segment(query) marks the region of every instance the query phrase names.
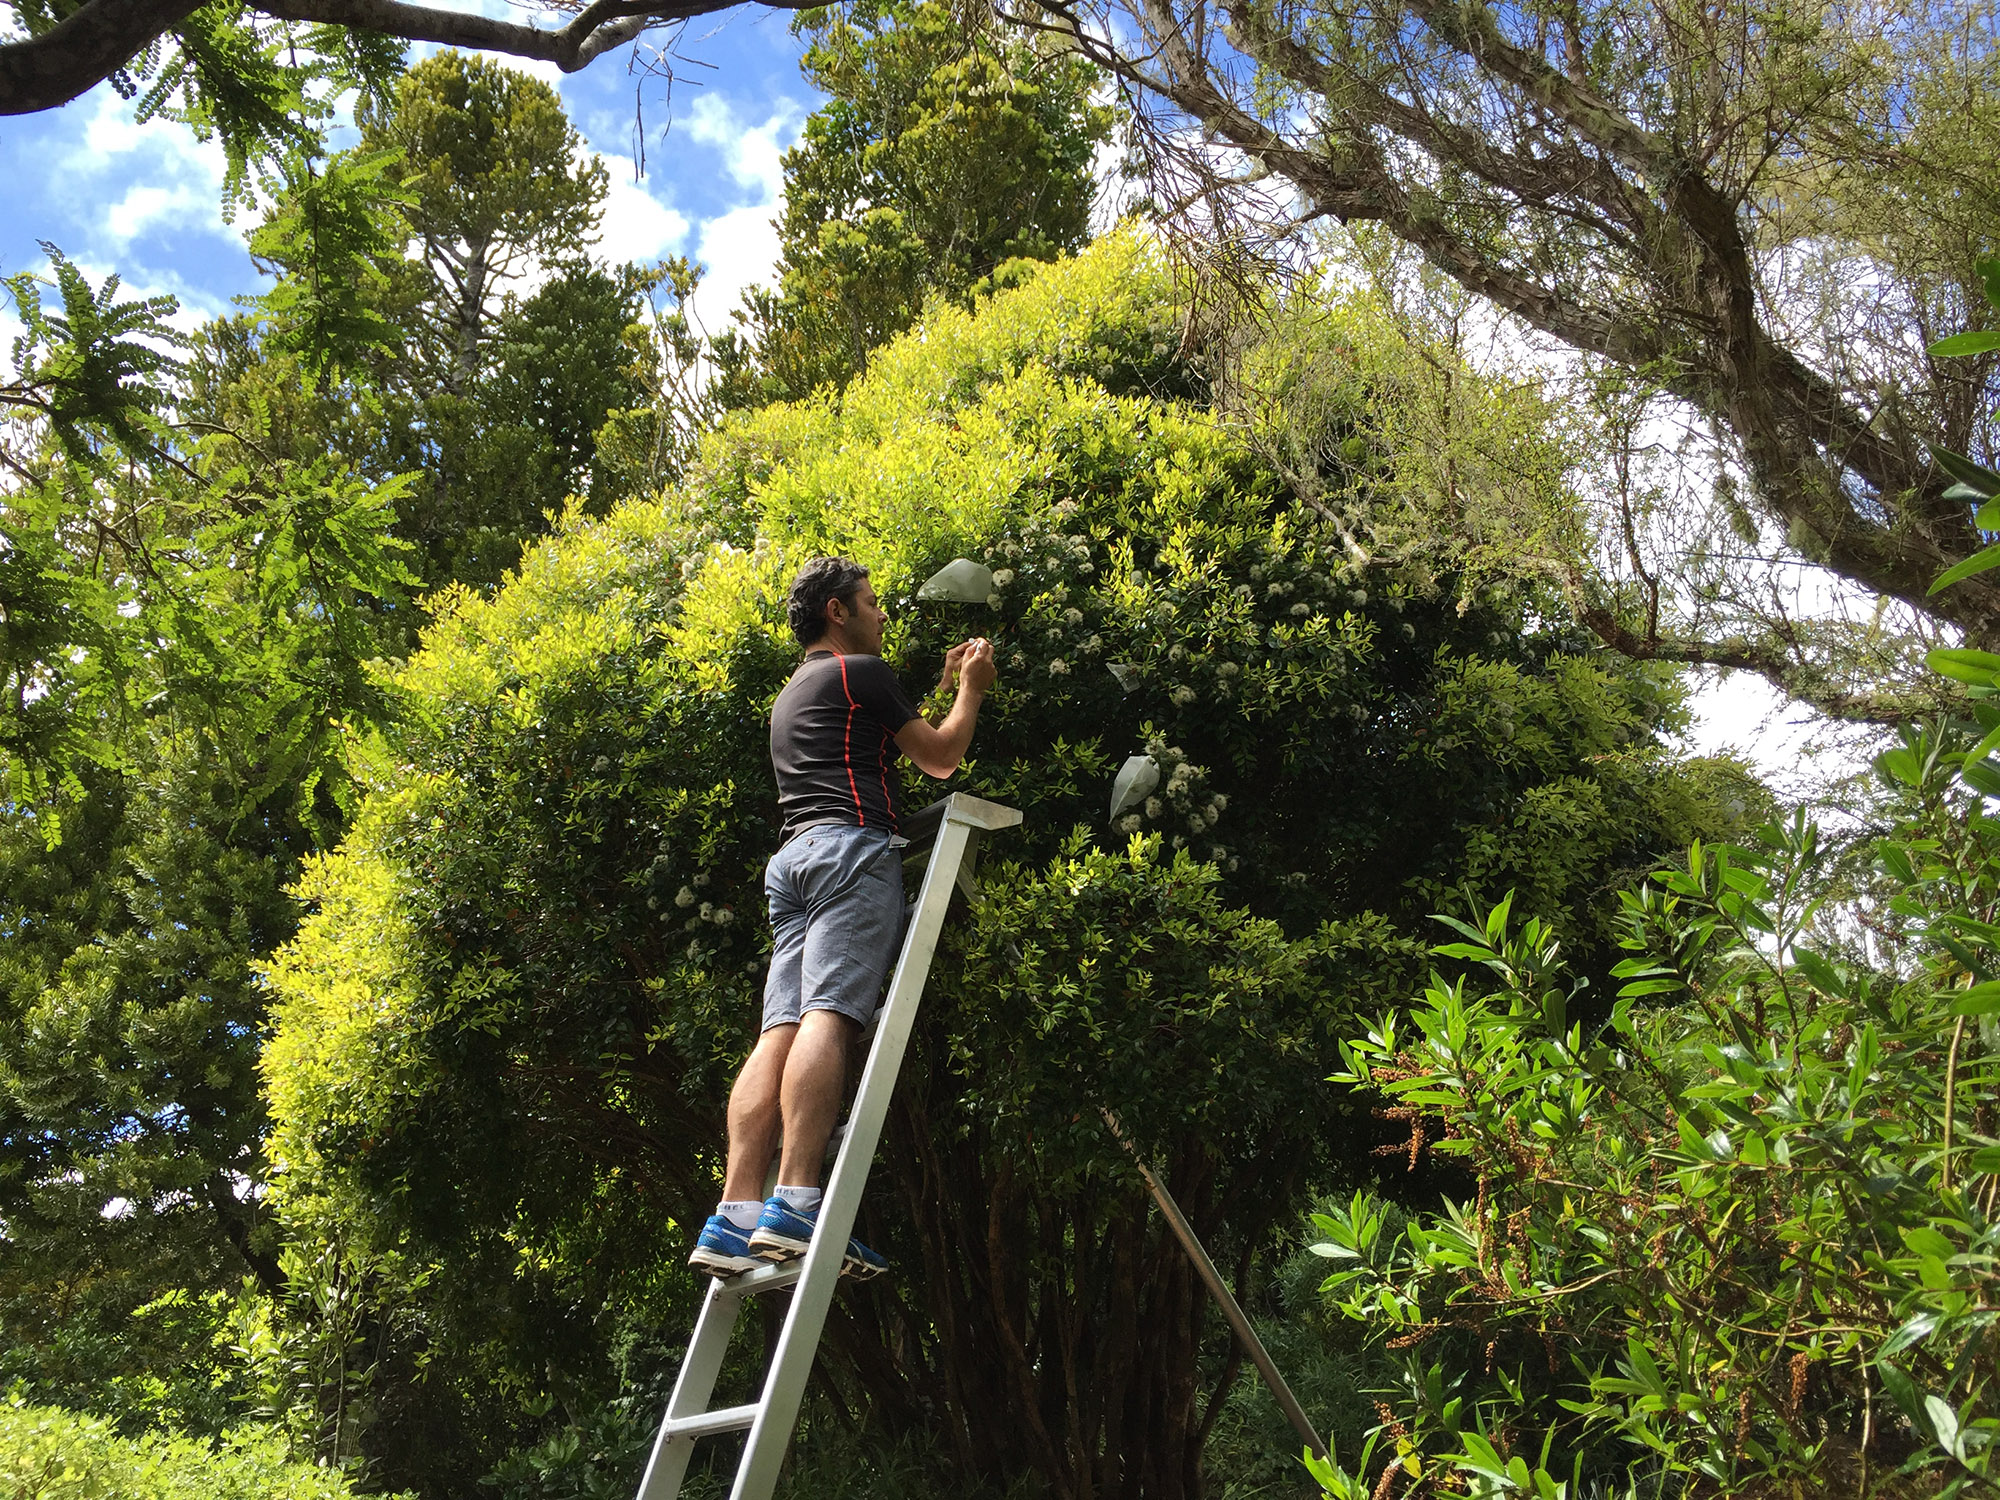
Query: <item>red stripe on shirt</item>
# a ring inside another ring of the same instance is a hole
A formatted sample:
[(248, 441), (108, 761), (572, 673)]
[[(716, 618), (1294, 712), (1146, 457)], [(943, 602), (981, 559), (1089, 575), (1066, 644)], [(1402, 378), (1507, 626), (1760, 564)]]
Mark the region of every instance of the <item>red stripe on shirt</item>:
[(842, 680), (843, 692), (849, 704), (843, 746), (844, 761), (857, 814), (859, 826), (866, 827), (865, 813), (854, 774), (851, 747), (851, 732), (853, 716), (860, 706), (852, 697), (843, 656), (836, 654)]
[(878, 749), (878, 762), (881, 773), (881, 781), (885, 804), (890, 816), (893, 832), (896, 826), (895, 800), (891, 793), (886, 774), (887, 768), (893, 758), (887, 754), (888, 748), (893, 741), (893, 736), (884, 728), (882, 734), (882, 741)]

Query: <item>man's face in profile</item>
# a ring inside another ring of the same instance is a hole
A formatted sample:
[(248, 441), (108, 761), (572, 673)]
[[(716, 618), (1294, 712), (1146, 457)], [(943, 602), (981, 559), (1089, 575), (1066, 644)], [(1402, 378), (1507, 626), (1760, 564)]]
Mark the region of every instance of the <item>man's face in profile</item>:
[(886, 612), (881, 609), (871, 582), (864, 579), (854, 593), (851, 607), (834, 600), (834, 607), (842, 612), (837, 621), (844, 635), (846, 645), (852, 654), (880, 655), (883, 630), (887, 620)]

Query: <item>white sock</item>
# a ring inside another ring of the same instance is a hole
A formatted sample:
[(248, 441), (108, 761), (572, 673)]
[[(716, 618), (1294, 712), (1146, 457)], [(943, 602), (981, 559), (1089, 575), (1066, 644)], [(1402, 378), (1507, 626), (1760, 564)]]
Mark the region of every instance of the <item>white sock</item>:
[(762, 1212), (763, 1202), (755, 1200), (725, 1200), (718, 1203), (715, 1212), (737, 1228), (743, 1230), (754, 1229)]
[(821, 1204), (823, 1193), (820, 1187), (790, 1186), (780, 1184), (775, 1187), (775, 1195), (783, 1199), (793, 1211), (803, 1214), (813, 1213)]

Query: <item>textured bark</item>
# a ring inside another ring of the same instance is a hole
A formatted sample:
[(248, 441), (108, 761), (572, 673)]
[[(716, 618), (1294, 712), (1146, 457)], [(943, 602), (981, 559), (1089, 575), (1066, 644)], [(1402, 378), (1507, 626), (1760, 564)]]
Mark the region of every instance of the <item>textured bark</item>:
[(57, 107), (74, 99), (133, 59), (137, 54), (199, 9), (206, 0), (94, 0), (43, 34), (0, 46), (0, 114), (21, 114)]

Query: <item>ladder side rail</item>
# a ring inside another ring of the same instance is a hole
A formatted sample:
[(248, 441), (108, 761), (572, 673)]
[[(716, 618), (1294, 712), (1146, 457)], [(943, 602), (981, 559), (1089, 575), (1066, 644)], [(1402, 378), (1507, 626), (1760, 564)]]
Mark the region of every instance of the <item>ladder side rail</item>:
[(876, 1149), (956, 880), (967, 853), (971, 826), (947, 815), (940, 831), (882, 1010), (877, 1031), (848, 1120), (848, 1128), (824, 1197), (813, 1239), (770, 1365), (759, 1412), (746, 1444), (730, 1500), (770, 1500), (796, 1423), (799, 1409)]
[(743, 1293), (719, 1279), (710, 1281), (693, 1338), (677, 1378), (638, 1491), (637, 1500), (673, 1500), (678, 1494), (694, 1448), (695, 1436), (674, 1434), (673, 1423), (705, 1411), (743, 1303)]

